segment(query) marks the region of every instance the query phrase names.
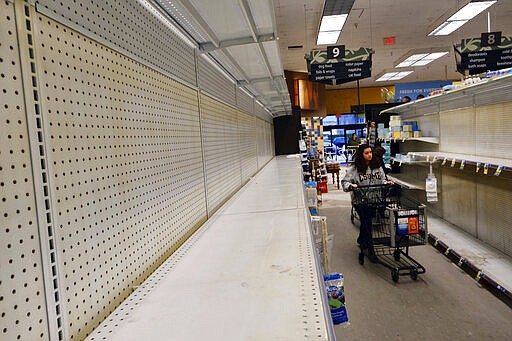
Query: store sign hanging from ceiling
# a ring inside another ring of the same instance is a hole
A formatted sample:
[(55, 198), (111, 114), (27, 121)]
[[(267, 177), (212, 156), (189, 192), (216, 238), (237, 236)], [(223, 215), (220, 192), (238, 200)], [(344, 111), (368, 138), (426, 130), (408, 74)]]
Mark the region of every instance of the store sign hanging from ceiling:
[(373, 50), (369, 48), (360, 48), (356, 50), (344, 49), (344, 57), (338, 58), (328, 58), (327, 51), (321, 51), (315, 50), (311, 52), (307, 59), (310, 78), (311, 81), (320, 82), (328, 84), (340, 84), (371, 77), (371, 73), (372, 61), (371, 57)]
[(464, 75), (466, 71), (471, 75), (481, 73), (488, 71), (493, 71), (512, 67), (512, 36), (504, 36), (499, 32), (491, 32), (482, 34), (481, 38), (471, 38), (462, 40), (459, 48), (455, 47), (455, 52), (459, 57), (457, 63), (457, 70)]

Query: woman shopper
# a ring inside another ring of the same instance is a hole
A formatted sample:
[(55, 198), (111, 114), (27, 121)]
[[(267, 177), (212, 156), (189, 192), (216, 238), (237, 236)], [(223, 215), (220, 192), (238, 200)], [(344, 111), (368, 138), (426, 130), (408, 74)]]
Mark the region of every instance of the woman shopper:
[(357, 189), (361, 186), (391, 184), (393, 183), (386, 180), (386, 176), (377, 158), (373, 156), (372, 148), (367, 144), (363, 144), (358, 147), (354, 159), (354, 164), (348, 169), (346, 174), (342, 181), (342, 186), (344, 191), (357, 191), (358, 196), (351, 192), (352, 204), (359, 216), (360, 220), (360, 232), (357, 241), (362, 251), (367, 250), (368, 258), (373, 262), (377, 261), (374, 251), (372, 236), (372, 219), (375, 214), (375, 208), (371, 206), (366, 205), (360, 196), (366, 196), (382, 189), (382, 188), (371, 188)]

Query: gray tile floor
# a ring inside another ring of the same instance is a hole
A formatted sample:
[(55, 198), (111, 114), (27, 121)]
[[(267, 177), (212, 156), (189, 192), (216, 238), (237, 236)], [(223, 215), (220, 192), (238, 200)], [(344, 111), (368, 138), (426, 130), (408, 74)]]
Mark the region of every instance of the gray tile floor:
[[(318, 213), (327, 217), (329, 233), (335, 235), (330, 260), (330, 272), (342, 272), (345, 276), (345, 286), (349, 324), (335, 326), (336, 335), (338, 340), (468, 340), (512, 340), (512, 309), (477, 284), (475, 280), (461, 270), (433, 247), (428, 245), (411, 248), (409, 253), (428, 270), (415, 281), (408, 277), (401, 277), (398, 283), (393, 283), (389, 270), (381, 265), (367, 262), (363, 265), (358, 264), (358, 248), (356, 242), (358, 227), (350, 223), (350, 198), (348, 194), (336, 189), (332, 182), (329, 186), (329, 193), (323, 195), (323, 201)], [(512, 289), (510, 285), (510, 277), (512, 273), (512, 259), (500, 253), (471, 237), (453, 228), (447, 228), (441, 220), (429, 219), (430, 232), (461, 254), (479, 265), (488, 267), (484, 271), (493, 273), (493, 278), (508, 289)]]

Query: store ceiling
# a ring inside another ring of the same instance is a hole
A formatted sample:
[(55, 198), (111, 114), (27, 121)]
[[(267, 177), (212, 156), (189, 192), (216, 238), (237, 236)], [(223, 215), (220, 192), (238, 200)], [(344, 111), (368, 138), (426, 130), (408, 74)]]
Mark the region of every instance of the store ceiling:
[[(274, 117), (291, 113), (291, 105), (283, 70), (308, 72), (304, 55), (315, 49), (325, 50), (326, 46), (316, 46), (316, 38), (325, 0), (149, 0), (173, 19), (198, 47), (200, 52), (208, 55), (219, 64), (238, 84), (249, 92), (269, 110)], [(453, 46), (465, 38), (480, 37), (481, 32), (486, 32), (488, 23), (487, 12), (490, 13), (491, 31), (502, 31), (504, 35), (512, 35), (512, 0), (501, 0), (450, 35), (433, 37), (427, 36), (433, 26), (452, 9), (462, 6), (470, 0), (355, 0), (337, 44), (344, 44), (347, 49), (370, 48), (374, 49), (372, 77), (360, 81), (361, 87), (392, 85), (398, 83), (447, 79), (458, 79), (462, 76), (456, 70)], [(414, 50), (426, 51), (444, 49), (448, 54), (426, 66), (403, 69), (393, 68), (404, 56)], [(399, 81), (375, 82), (384, 72), (414, 70), (412, 74)], [(336, 86), (328, 85), (328, 89), (356, 87), (355, 81)], [(395, 45), (384, 45), (385, 37), (395, 37)]]
[[(460, 79), (461, 75), (456, 70), (453, 46), (465, 38), (480, 37), (482, 32), (487, 32), (487, 12), (490, 13), (491, 31), (502, 31), (503, 35), (512, 35), (512, 0), (500, 0), (488, 9), (448, 36), (429, 37), (430, 28), (451, 9), (469, 2), (468, 0), (355, 0), (354, 4), (339, 38), (337, 44), (344, 44), (347, 49), (356, 49), (360, 47), (371, 47), (374, 51), (372, 73), (372, 77), (360, 81), (361, 87), (392, 85), (398, 83), (448, 79)], [(274, 0), (274, 4), (282, 63), (285, 70), (307, 72), (304, 55), (314, 49), (321, 49), (325, 50), (325, 46), (316, 46), (316, 37), (323, 9), (324, 0)], [(399, 69), (394, 67), (402, 57), (412, 50), (422, 50), (431, 48), (446, 48), (449, 54), (423, 67)], [(412, 74), (398, 81), (384, 82), (374, 82), (379, 76), (388, 71), (404, 71), (415, 70)], [(357, 87), (355, 81), (335, 86), (327, 85), (329, 89)], [(384, 37), (395, 37), (395, 44), (388, 46), (384, 45)]]

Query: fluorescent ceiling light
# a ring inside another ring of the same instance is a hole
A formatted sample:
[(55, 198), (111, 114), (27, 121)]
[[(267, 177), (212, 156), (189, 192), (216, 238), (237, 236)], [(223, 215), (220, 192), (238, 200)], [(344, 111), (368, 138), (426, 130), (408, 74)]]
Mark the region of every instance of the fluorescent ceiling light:
[(338, 40), (340, 34), (347, 19), (355, 0), (325, 0), (317, 40), (317, 45), (322, 45), (335, 44)]
[(457, 21), (445, 22), (442, 24), (437, 28), (430, 33), (429, 32), (429, 36), (436, 35), (448, 35), (452, 33), (452, 32), (456, 30), (467, 22), (467, 20), (460, 20), (462, 21)]
[(401, 72), (392, 72), (386, 73), (377, 79), (376, 81), (381, 81), (398, 80), (403, 78), (412, 73), (414, 71), (405, 71)]
[(320, 27), (320, 32), (333, 31), (341, 31), (348, 16), (348, 14), (341, 14), (339, 15), (323, 16), (322, 19)]
[(498, 2), (495, 0), (489, 1), (471, 2), (469, 3), (458, 11), (447, 20), (448, 21), (466, 20), (470, 20), (496, 2)]
[(421, 66), (426, 65), (435, 60), (449, 53), (447, 52), (437, 52), (433, 53), (426, 53), (414, 54), (409, 57), (405, 60), (398, 64), (396, 67), (400, 67)]
[(473, 0), (469, 3), (463, 7), (444, 22), (428, 34), (429, 36), (436, 35), (449, 35), (470, 20), (489, 7), (494, 4), (498, 0), (484, 1)]
[(317, 39), (317, 45), (334, 44), (336, 43), (341, 32), (342, 31), (329, 31), (325, 32), (319, 32)]

